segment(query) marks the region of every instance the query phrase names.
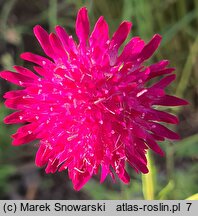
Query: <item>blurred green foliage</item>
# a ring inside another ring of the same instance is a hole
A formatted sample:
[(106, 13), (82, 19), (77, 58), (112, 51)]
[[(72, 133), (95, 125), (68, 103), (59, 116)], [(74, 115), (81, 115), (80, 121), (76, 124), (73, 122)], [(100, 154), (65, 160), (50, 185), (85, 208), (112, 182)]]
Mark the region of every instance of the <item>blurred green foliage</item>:
[(1, 193), (6, 193), (9, 189), (9, 184), (7, 183), (8, 181), (9, 176), (15, 172), (15, 167), (10, 165), (3, 165), (1, 166), (0, 167), (0, 189)]
[[(154, 62), (160, 59), (167, 59), (171, 60), (171, 66), (176, 67), (177, 80), (168, 91), (189, 100), (190, 105), (182, 109), (172, 109), (171, 111), (178, 114), (180, 118), (180, 125), (174, 128), (181, 134), (181, 141), (174, 143), (167, 142), (160, 144), (166, 153), (166, 157), (162, 158), (152, 154), (152, 176), (144, 176), (143, 179), (154, 186), (151, 197), (155, 199), (184, 199), (198, 192), (198, 133), (198, 84), (198, 4), (198, 0), (84, 0), (42, 0), (38, 1), (26, 0), (5, 0), (0, 2), (0, 62), (1, 68), (11, 69), (12, 64), (24, 64), (19, 57), (21, 52), (26, 51), (32, 51), (36, 53), (40, 53), (41, 49), (33, 36), (32, 29), (34, 25), (39, 24), (43, 26), (50, 31), (53, 31), (55, 24), (63, 25), (67, 30), (69, 34), (75, 34), (75, 19), (78, 9), (83, 6), (88, 7), (92, 28), (99, 16), (103, 15), (107, 21), (112, 35), (122, 20), (128, 20), (133, 22), (133, 28), (130, 36), (138, 35), (147, 41), (156, 33), (160, 33), (163, 37), (163, 41), (159, 49), (151, 61)], [(0, 194), (5, 194), (9, 192), (9, 176), (12, 176), (18, 166), (22, 163), (25, 153), (20, 153), (24, 148), (18, 146), (19, 150), (12, 150), (10, 135), (16, 130), (17, 126), (8, 126), (3, 123), (3, 118), (11, 112), (4, 107), (2, 98), (1, 97), (0, 113)], [(141, 176), (130, 169), (129, 171), (132, 178), (130, 185), (124, 185), (118, 181), (114, 186), (108, 179), (104, 184), (100, 184), (97, 178), (90, 181), (83, 190), (87, 195), (93, 199), (139, 199), (148, 198), (145, 191), (142, 193), (142, 183)], [(6, 90), (17, 88), (14, 86), (6, 86), (4, 81), (1, 81), (1, 96)], [(47, 182), (41, 182), (40, 185), (45, 185), (49, 183), (45, 180)], [(52, 187), (54, 182), (50, 181), (49, 187), (44, 188)], [(32, 154), (32, 162), (34, 157)]]

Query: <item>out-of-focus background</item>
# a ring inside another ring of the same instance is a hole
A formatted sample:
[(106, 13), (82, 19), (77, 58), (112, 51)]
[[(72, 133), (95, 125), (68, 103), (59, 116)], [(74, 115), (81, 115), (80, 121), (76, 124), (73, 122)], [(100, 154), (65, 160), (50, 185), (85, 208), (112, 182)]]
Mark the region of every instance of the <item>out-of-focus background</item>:
[[(176, 67), (177, 80), (167, 89), (170, 93), (184, 98), (188, 100), (191, 104), (180, 109), (174, 109), (170, 108), (170, 111), (178, 115), (180, 120), (180, 125), (171, 128), (180, 134), (181, 140), (175, 143), (167, 141), (159, 145), (166, 151), (166, 156), (163, 158), (155, 154), (151, 154), (152, 164), (152, 172), (147, 176), (143, 176), (143, 181), (151, 182), (148, 186), (151, 190), (150, 198), (156, 199), (184, 199), (198, 192), (198, 94), (198, 0), (192, 0), (73, 0), (0, 0), (0, 69), (12, 70), (12, 65), (29, 65), (20, 59), (20, 52), (29, 51), (43, 55), (42, 51), (37, 42), (33, 34), (32, 29), (36, 24), (41, 24), (47, 31), (53, 31), (55, 25), (58, 24), (64, 26), (69, 34), (75, 35), (75, 19), (78, 9), (85, 5), (88, 9), (92, 28), (97, 19), (100, 15), (104, 16), (108, 22), (111, 34), (115, 31), (119, 24), (123, 20), (128, 20), (133, 22), (133, 28), (130, 37), (138, 35), (147, 41), (156, 33), (160, 33), (164, 37), (159, 49), (153, 57), (150, 63), (163, 59), (169, 59), (171, 62), (171, 67)], [(11, 140), (10, 135), (15, 132), (19, 125), (13, 126), (3, 124), (3, 118), (12, 112), (4, 107), (3, 94), (7, 91), (17, 87), (0, 79), (0, 199), (138, 199), (149, 198), (145, 196), (145, 188), (142, 189), (142, 176), (129, 169), (130, 174), (132, 179), (130, 185), (123, 185), (118, 179), (115, 185), (108, 178), (102, 186), (98, 180), (100, 176), (96, 176), (79, 192), (75, 192), (72, 187), (71, 183), (67, 177), (67, 172), (58, 173), (51, 175), (46, 175), (43, 169), (37, 168), (34, 164), (35, 153), (37, 149), (34, 143), (18, 147), (11, 146)]]

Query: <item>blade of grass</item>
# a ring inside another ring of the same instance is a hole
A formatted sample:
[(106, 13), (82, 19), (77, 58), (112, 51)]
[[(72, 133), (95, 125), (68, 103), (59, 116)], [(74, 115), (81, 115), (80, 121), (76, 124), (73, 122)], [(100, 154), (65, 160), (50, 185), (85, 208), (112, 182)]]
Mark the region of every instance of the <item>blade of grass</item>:
[(49, 3), (49, 16), (48, 21), (49, 19), (49, 25), (50, 31), (53, 31), (54, 28), (57, 24), (57, 0), (50, 0)]
[(153, 163), (150, 151), (148, 151), (147, 154), (147, 158), (149, 173), (147, 174), (142, 174), (142, 185), (143, 195), (145, 200), (154, 200), (155, 198), (155, 194), (154, 196), (155, 191), (154, 180), (154, 168), (155, 170)]
[(180, 80), (176, 89), (176, 95), (182, 98), (184, 93), (187, 88), (189, 81), (192, 70), (192, 68), (196, 61), (196, 58), (198, 54), (198, 35), (190, 49), (190, 53), (189, 54), (186, 62), (184, 66)]
[(160, 0), (156, 0), (154, 1), (155, 17), (155, 22), (158, 23), (159, 27), (159, 30), (165, 29), (163, 28), (166, 26), (166, 22), (167, 22), (164, 16), (164, 4), (166, 4), (162, 1)]
[(198, 15), (197, 10), (194, 10), (188, 13), (181, 19), (177, 22), (164, 33), (162, 33), (163, 37), (163, 42), (162, 40), (161, 47), (163, 44), (163, 46), (172, 40), (173, 37), (181, 30), (185, 28), (185, 26), (186, 26), (191, 22), (198, 17)]
[(169, 142), (167, 142), (166, 155), (166, 165), (167, 175), (168, 179), (174, 179), (174, 147), (173, 143)]
[(158, 200), (162, 200), (167, 199), (167, 195), (172, 192), (172, 191), (174, 188), (175, 184), (173, 180), (170, 180), (166, 186), (160, 191), (157, 197)]

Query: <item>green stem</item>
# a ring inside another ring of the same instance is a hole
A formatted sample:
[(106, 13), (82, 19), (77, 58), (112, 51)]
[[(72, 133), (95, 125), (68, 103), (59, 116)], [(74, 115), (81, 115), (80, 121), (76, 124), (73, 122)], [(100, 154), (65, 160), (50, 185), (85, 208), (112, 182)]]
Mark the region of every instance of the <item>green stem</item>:
[(149, 172), (148, 174), (142, 174), (142, 185), (143, 195), (145, 200), (153, 200), (155, 199), (154, 192), (155, 194), (154, 179), (154, 168), (151, 155), (150, 151), (148, 151), (147, 154), (147, 160)]
[(168, 178), (169, 179), (173, 179), (174, 177), (174, 151), (173, 144), (170, 142), (167, 143), (166, 159), (166, 167)]

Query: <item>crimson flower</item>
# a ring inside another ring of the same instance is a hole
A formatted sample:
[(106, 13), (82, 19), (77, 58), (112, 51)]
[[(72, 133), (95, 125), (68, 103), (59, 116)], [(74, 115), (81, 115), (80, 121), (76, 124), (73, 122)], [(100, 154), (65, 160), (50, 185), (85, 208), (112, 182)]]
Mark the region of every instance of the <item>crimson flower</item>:
[[(130, 177), (125, 169), (126, 162), (138, 172), (148, 173), (147, 162), (145, 154), (149, 148), (163, 156), (163, 152), (158, 145), (156, 141), (162, 141), (166, 138), (174, 140), (179, 138), (177, 134), (158, 122), (175, 124), (179, 122), (175, 116), (164, 111), (156, 110), (156, 106), (178, 106), (187, 104), (187, 102), (174, 96), (167, 95), (163, 89), (175, 79), (175, 75), (168, 75), (173, 72), (175, 68), (168, 68), (169, 61), (164, 60), (149, 66), (145, 66), (144, 62), (151, 57), (160, 44), (161, 36), (157, 34), (146, 44), (140, 37), (134, 37), (130, 40), (119, 55), (119, 49), (129, 34), (132, 24), (126, 21), (122, 22), (116, 32), (109, 39), (108, 26), (103, 17), (99, 18), (92, 32), (89, 37), (90, 27), (86, 8), (81, 8), (78, 13), (76, 24), (76, 34), (80, 42), (76, 43), (65, 31), (61, 26), (56, 26), (56, 33), (48, 34), (40, 25), (34, 26), (34, 33), (45, 53), (49, 58), (44, 57), (28, 52), (22, 54), (21, 58), (36, 64), (33, 71), (21, 66), (14, 66), (16, 72), (2, 71), (0, 76), (5, 79), (23, 88), (7, 92), (4, 97), (6, 106), (17, 111), (8, 116), (4, 120), (6, 124), (24, 123), (13, 136), (13, 145), (17, 146), (39, 139), (40, 143), (35, 162), (37, 166), (46, 166), (46, 173), (52, 173), (68, 169), (68, 174), (73, 183), (75, 190), (80, 190), (89, 179), (101, 169), (101, 183), (105, 180), (108, 174), (114, 179), (116, 174), (125, 183), (129, 183)], [(147, 82), (152, 79), (162, 75), (166, 76), (154, 84), (148, 87)]]

